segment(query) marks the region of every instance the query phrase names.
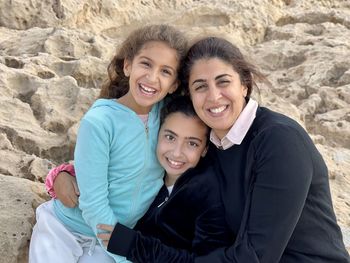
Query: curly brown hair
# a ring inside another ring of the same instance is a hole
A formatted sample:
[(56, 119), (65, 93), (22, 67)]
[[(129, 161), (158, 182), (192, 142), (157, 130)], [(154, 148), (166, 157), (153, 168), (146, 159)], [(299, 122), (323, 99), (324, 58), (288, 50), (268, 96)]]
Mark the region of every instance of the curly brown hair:
[[(179, 66), (185, 55), (187, 50), (188, 43), (185, 35), (178, 30), (171, 26), (163, 24), (158, 25), (151, 25), (140, 28), (132, 32), (122, 44), (108, 66), (108, 81), (102, 86), (99, 97), (102, 98), (120, 98), (128, 92), (129, 88), (129, 78), (124, 73), (123, 68), (125, 59), (132, 61), (135, 56), (139, 53), (146, 43), (153, 41), (160, 41), (167, 44), (172, 49), (176, 50), (178, 56)], [(178, 67), (177, 71), (179, 71), (179, 67)]]

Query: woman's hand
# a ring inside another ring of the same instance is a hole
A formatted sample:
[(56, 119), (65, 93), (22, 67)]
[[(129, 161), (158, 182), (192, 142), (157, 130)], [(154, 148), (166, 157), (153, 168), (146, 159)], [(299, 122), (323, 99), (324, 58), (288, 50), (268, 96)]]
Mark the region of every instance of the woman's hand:
[(98, 226), (97, 224), (97, 228), (101, 230), (106, 231), (106, 232), (98, 234), (97, 237), (102, 240), (103, 245), (107, 248), (110, 238), (114, 228), (114, 226), (110, 225), (103, 224), (99, 224)]
[(78, 198), (80, 194), (76, 179), (76, 178), (70, 175), (69, 173), (65, 172), (60, 172), (56, 178), (53, 185), (54, 190), (56, 194), (57, 199), (61, 201), (65, 206), (73, 208), (74, 207), (78, 205)]

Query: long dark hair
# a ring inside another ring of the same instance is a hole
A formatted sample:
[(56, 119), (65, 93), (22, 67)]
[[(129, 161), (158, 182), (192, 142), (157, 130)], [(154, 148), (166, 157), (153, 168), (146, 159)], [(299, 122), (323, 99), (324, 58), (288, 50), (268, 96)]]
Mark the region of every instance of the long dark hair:
[(251, 94), (254, 87), (258, 87), (255, 80), (265, 81), (266, 79), (264, 75), (253, 65), (247, 61), (245, 59), (238, 47), (237, 47), (228, 41), (222, 38), (216, 37), (206, 37), (193, 44), (190, 48), (184, 60), (182, 65), (181, 76), (182, 76), (181, 81), (185, 86), (187, 93), (189, 88), (188, 83), (190, 72), (194, 64), (198, 60), (203, 59), (218, 58), (231, 65), (235, 71), (239, 74), (241, 82), (247, 89), (247, 100)]

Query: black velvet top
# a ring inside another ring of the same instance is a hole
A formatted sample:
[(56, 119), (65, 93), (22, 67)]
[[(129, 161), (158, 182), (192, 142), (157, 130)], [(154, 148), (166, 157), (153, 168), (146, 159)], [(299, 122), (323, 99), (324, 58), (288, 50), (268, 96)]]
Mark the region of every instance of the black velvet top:
[[(233, 235), (230, 244), (202, 255), (193, 251), (180, 250), (145, 241), (144, 237), (138, 231), (131, 235), (123, 235), (116, 227), (110, 242), (109, 251), (114, 252), (124, 252), (128, 259), (135, 262), (196, 262), (201, 263), (224, 262), (249, 263), (326, 263), (350, 263), (349, 256), (342, 240), (342, 235), (334, 213), (330, 194), (328, 172), (324, 161), (310, 138), (302, 127), (294, 121), (284, 115), (273, 112), (265, 108), (259, 107), (254, 122), (240, 145), (235, 145), (226, 150), (221, 150), (211, 145), (207, 154), (207, 158), (212, 160), (215, 168), (215, 174), (219, 182), (219, 189), (224, 208), (226, 222)], [(132, 240), (128, 249), (121, 251), (115, 248), (122, 245), (113, 239), (122, 237)], [(173, 219), (174, 226), (168, 225), (167, 233), (185, 223)], [(174, 239), (170, 236), (164, 236), (163, 240), (176, 240), (178, 232), (174, 230)], [(191, 196), (197, 196), (198, 192), (194, 192), (187, 195), (187, 199), (191, 201)], [(161, 259), (158, 261), (157, 254), (161, 246)], [(149, 253), (153, 257), (142, 257)], [(191, 211), (190, 205), (185, 211)], [(174, 216), (178, 215), (173, 211)]]
[(226, 222), (224, 209), (221, 197), (217, 178), (214, 174), (212, 167), (208, 166), (208, 160), (202, 160), (196, 169), (192, 169), (182, 175), (176, 182), (169, 197), (168, 188), (164, 185), (147, 212), (139, 221), (134, 231), (120, 224), (117, 224), (110, 240), (108, 250), (113, 253), (125, 256), (133, 262), (183, 262), (183, 260), (192, 260), (193, 255), (203, 255), (221, 247), (230, 245), (234, 237)]

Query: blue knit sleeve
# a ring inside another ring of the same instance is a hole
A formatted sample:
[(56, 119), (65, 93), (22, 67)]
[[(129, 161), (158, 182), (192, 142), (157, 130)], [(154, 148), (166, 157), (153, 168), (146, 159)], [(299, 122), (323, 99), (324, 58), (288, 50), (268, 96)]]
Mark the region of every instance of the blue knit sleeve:
[[(109, 143), (110, 135), (107, 128), (101, 123), (84, 118), (81, 120), (75, 151), (75, 166), (77, 181), (80, 190), (79, 207), (82, 211), (82, 215), (85, 221), (97, 236), (98, 231), (96, 227), (99, 223), (103, 222), (104, 224), (115, 225), (118, 220), (116, 215), (109, 205), (108, 192), (108, 175), (109, 153), (110, 146)], [(110, 254), (118, 263), (125, 262), (129, 262), (123, 257), (116, 255)]]
[(109, 153), (109, 137), (108, 130), (104, 128), (102, 124), (97, 122), (93, 123), (90, 120), (82, 119), (79, 130), (75, 151), (75, 166), (78, 185), (80, 190), (79, 207), (82, 211), (83, 218), (86, 222), (93, 230), (96, 235), (97, 231), (96, 225), (101, 222), (112, 225), (116, 224), (117, 218), (109, 205), (108, 194), (108, 175)]

